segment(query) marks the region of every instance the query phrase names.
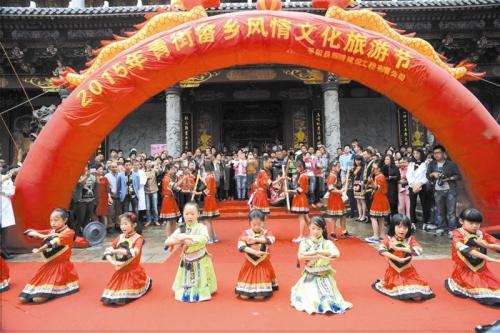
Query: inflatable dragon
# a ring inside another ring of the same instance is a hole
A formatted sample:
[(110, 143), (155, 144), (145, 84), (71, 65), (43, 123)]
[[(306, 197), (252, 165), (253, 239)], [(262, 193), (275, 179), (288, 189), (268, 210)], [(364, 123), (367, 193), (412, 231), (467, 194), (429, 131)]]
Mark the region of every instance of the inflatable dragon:
[[(89, 68), (78, 73), (68, 66), (61, 74), (59, 78), (52, 78), (53, 84), (72, 90), (87, 78), (91, 76), (98, 68), (124, 50), (157, 33), (187, 22), (196, 20), (207, 16), (205, 9), (220, 6), (220, 0), (173, 0), (169, 11), (159, 8), (157, 12), (145, 15), (146, 22), (133, 26), (137, 29), (133, 32), (126, 32), (127, 37), (112, 35), (116, 39), (101, 41), (103, 47), (93, 51), (94, 58), (85, 65)], [(353, 10), (347, 10), (348, 5), (353, 4), (355, 0), (312, 0), (313, 7), (327, 9), (325, 16), (331, 18), (347, 22), (362, 28), (376, 32), (388, 37), (418, 52), (446, 71), (453, 77), (463, 83), (480, 79), (486, 74), (473, 72), (476, 65), (464, 60), (455, 66), (446, 63), (446, 58), (435, 51), (429, 43), (420, 38), (415, 38), (415, 33), (405, 35), (405, 31), (394, 28), (395, 24), (384, 19), (385, 14), (367, 9), (354, 8)], [(257, 9), (281, 10), (281, 6), (270, 7), (265, 5), (265, 0), (258, 0)]]
[(173, 0), (169, 11), (158, 7), (156, 13), (145, 14), (146, 21), (140, 24), (135, 25), (136, 31), (130, 32), (126, 32), (127, 37), (112, 35), (116, 40), (107, 40), (101, 41), (102, 47), (92, 52), (95, 58), (86, 63), (87, 69), (83, 70), (78, 73), (70, 67), (66, 67), (65, 71), (61, 72), (59, 78), (53, 78), (52, 82), (56, 85), (72, 90), (98, 70), (101, 66), (121, 52), (129, 48), (143, 40), (159, 32), (170, 29), (183, 23), (196, 20), (208, 16), (204, 8), (218, 7), (220, 4), (220, 0)]
[(426, 41), (420, 38), (415, 38), (415, 33), (405, 34), (404, 30), (395, 29), (395, 24), (384, 19), (385, 13), (375, 12), (369, 9), (363, 9), (355, 8), (352, 10), (345, 10), (349, 5), (353, 4), (355, 0), (312, 0), (313, 7), (327, 9), (326, 17), (344, 21), (365, 29), (377, 32), (394, 40), (416, 51), (446, 71), (453, 77), (463, 83), (469, 81), (480, 80), (486, 73), (482, 73), (472, 72), (476, 65), (464, 60), (455, 66), (445, 63), (446, 58), (435, 51), (433, 47)]

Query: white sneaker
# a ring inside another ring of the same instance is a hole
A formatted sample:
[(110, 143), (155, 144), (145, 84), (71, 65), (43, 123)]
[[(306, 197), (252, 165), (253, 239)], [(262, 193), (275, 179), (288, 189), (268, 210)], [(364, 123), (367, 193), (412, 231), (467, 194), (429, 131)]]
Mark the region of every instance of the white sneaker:
[(303, 237), (299, 237), (292, 239), (293, 244), (294, 243), (300, 243), (303, 239), (304, 241), (304, 237), (302, 236)]
[(441, 236), (445, 233), (445, 230), (440, 228), (436, 229), (435, 230), (436, 235)]
[(371, 236), (373, 237), (368, 237), (364, 239), (366, 242), (371, 243), (376, 243), (380, 242), (380, 239), (377, 237)]

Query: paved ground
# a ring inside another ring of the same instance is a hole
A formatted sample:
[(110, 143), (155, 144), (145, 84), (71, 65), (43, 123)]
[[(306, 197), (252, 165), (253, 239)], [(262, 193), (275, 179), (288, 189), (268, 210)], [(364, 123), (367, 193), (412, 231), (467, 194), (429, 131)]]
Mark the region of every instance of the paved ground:
[[(149, 226), (144, 232), (146, 243), (143, 250), (142, 261), (152, 263), (163, 262), (165, 259), (165, 253), (163, 250), (163, 243), (166, 237), (164, 227), (158, 226)], [(445, 236), (436, 236), (433, 234), (418, 230), (416, 235), (417, 239), (424, 248), (424, 255), (415, 259), (441, 259), (450, 257), (450, 240)], [(116, 232), (107, 236), (103, 244), (89, 248), (83, 249), (74, 249), (73, 252), (72, 260), (76, 262), (101, 262), (104, 250), (114, 239), (119, 234)], [(365, 237), (371, 236), (371, 224), (362, 223), (348, 220), (348, 229), (350, 233), (361, 239)], [(11, 261), (16, 262), (39, 261), (43, 261), (39, 255), (31, 254), (21, 254), (14, 257)], [(216, 221), (217, 228), (223, 228), (225, 223), (231, 223), (231, 220)], [(236, 240), (221, 240), (224, 241), (233, 241), (236, 248)]]

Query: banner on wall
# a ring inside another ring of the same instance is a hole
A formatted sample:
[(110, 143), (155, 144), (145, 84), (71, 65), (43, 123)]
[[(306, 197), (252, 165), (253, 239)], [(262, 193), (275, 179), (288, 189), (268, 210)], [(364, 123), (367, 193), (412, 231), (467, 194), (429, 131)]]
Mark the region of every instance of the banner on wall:
[(167, 151), (167, 145), (165, 144), (151, 144), (151, 156), (153, 156), (160, 155), (162, 152)]

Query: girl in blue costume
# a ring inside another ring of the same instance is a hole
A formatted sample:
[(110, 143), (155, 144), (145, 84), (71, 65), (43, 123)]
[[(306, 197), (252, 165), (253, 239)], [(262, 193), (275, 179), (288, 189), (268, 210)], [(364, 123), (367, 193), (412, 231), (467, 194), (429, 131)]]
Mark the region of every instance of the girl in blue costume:
[(215, 293), (217, 289), (216, 276), (210, 256), (206, 248), (206, 245), (209, 239), (208, 231), (206, 226), (198, 222), (199, 209), (196, 203), (190, 202), (184, 206), (183, 217), (186, 224), (184, 228), (177, 228), (173, 234), (165, 241), (165, 246), (169, 247), (174, 246), (180, 246), (182, 251), (180, 264), (172, 288), (175, 294), (175, 299), (179, 301), (188, 302), (198, 302), (212, 299), (211, 295)]
[(330, 265), (330, 261), (340, 256), (340, 252), (331, 240), (328, 240), (326, 224), (323, 218), (319, 216), (312, 217), (309, 227), (310, 236), (301, 242), (298, 253), (298, 259), (305, 262), (305, 268), (299, 280), (291, 290), (291, 302), (292, 306), (301, 311), (305, 311), (309, 314), (316, 313), (344, 313), (347, 309), (352, 307), (352, 304), (344, 300), (337, 287), (334, 279), (335, 271)]

